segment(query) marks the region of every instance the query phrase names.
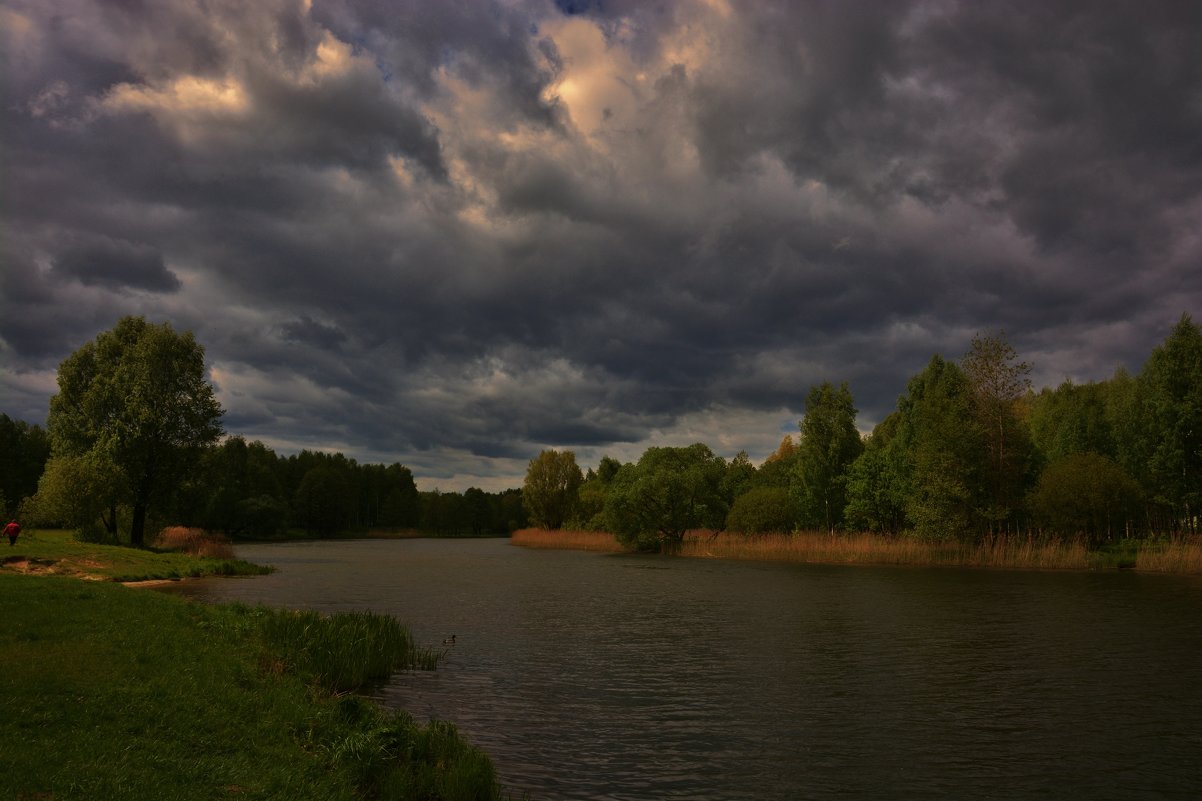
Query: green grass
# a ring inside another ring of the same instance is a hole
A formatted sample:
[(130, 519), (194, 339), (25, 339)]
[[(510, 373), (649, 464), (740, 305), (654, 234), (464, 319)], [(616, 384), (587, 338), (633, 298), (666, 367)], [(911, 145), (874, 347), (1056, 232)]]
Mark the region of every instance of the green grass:
[(263, 617), (262, 630), (271, 649), (280, 656), (286, 669), (311, 675), (323, 686), (334, 692), (357, 690), (373, 682), (385, 681), (396, 669), (435, 669), (441, 654), (416, 646), (409, 632), (392, 617), (365, 612), (324, 616), (312, 611), (280, 612), (260, 612)]
[[(212, 607), (114, 584), (0, 573), (0, 799), (263, 799), (333, 801), (367, 798), (494, 799), (501, 796), (489, 759), (462, 740), (448, 723), (418, 726), (407, 714), (387, 712), (361, 697), (336, 695), (302, 658), (292, 661), (268, 632), (272, 620), (292, 614), (238, 606)], [(361, 650), (343, 650), (342, 659), (357, 659)]]
[(77, 541), (69, 530), (28, 530), (19, 537), (14, 547), (0, 542), (0, 567), (13, 571), (57, 574), (111, 581), (126, 582), (162, 579), (175, 579), (208, 575), (255, 575), (270, 572), (270, 568), (259, 566), (242, 560), (191, 556), (180, 552), (160, 552), (152, 550)]

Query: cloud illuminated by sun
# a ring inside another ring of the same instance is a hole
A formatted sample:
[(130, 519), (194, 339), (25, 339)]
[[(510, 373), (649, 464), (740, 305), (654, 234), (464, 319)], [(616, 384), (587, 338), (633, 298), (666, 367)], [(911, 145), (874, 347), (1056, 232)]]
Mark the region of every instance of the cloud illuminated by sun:
[(350, 45), (339, 40), (327, 30), (324, 36), (315, 49), (315, 59), (309, 69), (309, 76), (311, 80), (319, 80), (327, 76), (340, 74), (348, 71), (351, 67), (354, 56)]
[(546, 26), (546, 33), (552, 39), (563, 61), (565, 74), (545, 92), (545, 99), (557, 99), (564, 105), (576, 127), (584, 134), (590, 136), (597, 134), (606, 126), (621, 125), (632, 117), (641, 101), (637, 76), (640, 71), (621, 44), (608, 42), (602, 30), (594, 22), (580, 18), (569, 18)]
[(142, 110), (169, 115), (206, 114), (219, 113), (234, 114), (244, 112), (249, 106), (246, 92), (240, 84), (232, 79), (216, 80), (186, 75), (170, 81), (160, 86), (126, 83), (119, 84), (110, 91), (103, 101), (105, 107), (116, 110)]

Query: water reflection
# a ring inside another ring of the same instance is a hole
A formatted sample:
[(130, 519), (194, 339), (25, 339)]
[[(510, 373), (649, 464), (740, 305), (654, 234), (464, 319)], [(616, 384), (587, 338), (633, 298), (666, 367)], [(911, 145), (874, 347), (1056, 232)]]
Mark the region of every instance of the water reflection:
[(508, 786), (541, 799), (1056, 798), (1202, 798), (1198, 758), (1202, 749), (1202, 582), (1193, 579), (1125, 574), (1020, 573), (770, 565), (524, 550), (498, 540), (296, 543), (243, 548), (238, 555), (281, 567), (272, 577), (199, 582), (180, 587), (188, 595), (328, 610), (369, 609), (396, 614), (427, 645), (458, 635), (438, 673), (398, 674), (378, 697), (419, 716), (451, 719), (494, 758)]

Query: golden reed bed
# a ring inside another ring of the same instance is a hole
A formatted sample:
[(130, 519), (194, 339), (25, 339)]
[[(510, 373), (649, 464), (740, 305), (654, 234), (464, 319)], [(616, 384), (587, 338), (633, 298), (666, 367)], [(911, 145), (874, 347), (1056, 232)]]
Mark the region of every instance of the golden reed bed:
[(625, 550), (611, 534), (605, 532), (529, 529), (522, 529), (513, 532), (510, 539), (512, 544), (533, 548), (580, 550), (619, 553)]
[[(687, 533), (679, 555), (693, 557), (806, 563), (981, 567), (986, 568), (1083, 570), (1118, 566), (1113, 555), (1089, 551), (1082, 541), (1039, 542), (1026, 537), (997, 538), (981, 544), (933, 542), (907, 537), (886, 537), (864, 533), (830, 535), (822, 532), (802, 532), (791, 534), (744, 535), (698, 531)], [(525, 547), (571, 549), (618, 553), (624, 550), (609, 533), (523, 529), (513, 533), (511, 543)], [(1202, 545), (1195, 542), (1171, 542), (1141, 549), (1136, 553), (1134, 566), (1141, 571), (1202, 574)]]
[(228, 538), (218, 534), (208, 533), (202, 529), (179, 526), (163, 528), (152, 542), (153, 547), (163, 550), (183, 552), (193, 556), (227, 559), (235, 559), (233, 548)]

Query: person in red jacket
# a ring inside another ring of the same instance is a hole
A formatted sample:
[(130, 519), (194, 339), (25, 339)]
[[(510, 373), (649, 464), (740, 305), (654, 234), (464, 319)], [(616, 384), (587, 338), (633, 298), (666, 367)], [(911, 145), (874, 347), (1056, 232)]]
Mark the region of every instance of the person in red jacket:
[(13, 520), (4, 527), (4, 535), (8, 537), (11, 546), (15, 545), (15, 543), (21, 531), (21, 527), (17, 521)]

